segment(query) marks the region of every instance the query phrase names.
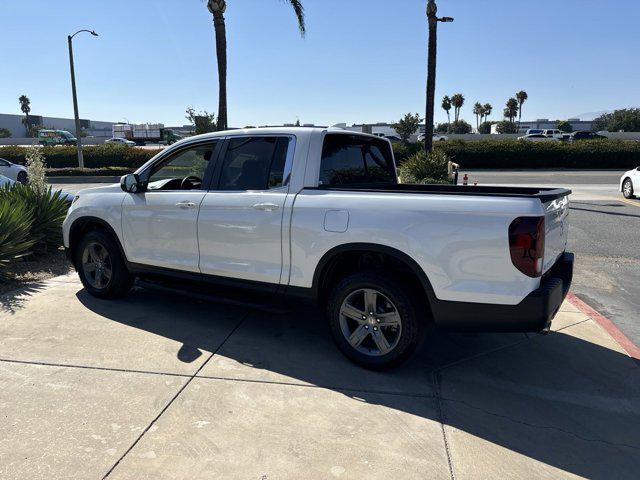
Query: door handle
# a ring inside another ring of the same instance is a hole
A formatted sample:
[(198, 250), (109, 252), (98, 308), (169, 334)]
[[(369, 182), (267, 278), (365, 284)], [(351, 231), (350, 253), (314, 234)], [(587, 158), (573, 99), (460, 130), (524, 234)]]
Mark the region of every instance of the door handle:
[(175, 205), (183, 209), (188, 209), (193, 208), (197, 205), (193, 202), (187, 201), (181, 201), (183, 202), (179, 202)]
[(257, 210), (264, 211), (273, 211), (278, 209), (279, 205), (271, 203), (260, 203), (252, 205), (254, 206), (252, 207)]

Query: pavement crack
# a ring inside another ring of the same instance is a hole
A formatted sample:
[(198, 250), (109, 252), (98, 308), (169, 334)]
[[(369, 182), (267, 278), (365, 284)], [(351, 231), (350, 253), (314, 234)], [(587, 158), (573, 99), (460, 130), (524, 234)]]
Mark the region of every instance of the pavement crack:
[(509, 421), (514, 423), (532, 428), (544, 430), (553, 430), (576, 438), (582, 441), (593, 443), (599, 443), (618, 448), (628, 448), (636, 450), (640, 450), (640, 446), (632, 445), (628, 444), (611, 442), (603, 439), (586, 437), (556, 426), (536, 424), (512, 418), (506, 415), (500, 414), (472, 404), (464, 400), (442, 397), (438, 394), (438, 398), (445, 402), (461, 404), (469, 408), (497, 418)]
[(249, 315), (248, 311), (239, 321), (217, 347), (191, 376), (190, 375), (185, 383), (162, 409), (158, 414), (141, 433), (131, 445), (106, 473), (102, 478), (102, 480), (108, 478), (126, 456), (131, 452), (144, 436), (168, 409), (199, 373), (217, 353), (227, 341), (238, 329)]
[(432, 379), (435, 397), (437, 413), (441, 428), (444, 444), (451, 480), (455, 480), (455, 472), (453, 464), (453, 460), (447, 434), (446, 430), (446, 426), (443, 406), (442, 405), (442, 398), (440, 394), (440, 380), (441, 376), (438, 371), (434, 371), (432, 375)]

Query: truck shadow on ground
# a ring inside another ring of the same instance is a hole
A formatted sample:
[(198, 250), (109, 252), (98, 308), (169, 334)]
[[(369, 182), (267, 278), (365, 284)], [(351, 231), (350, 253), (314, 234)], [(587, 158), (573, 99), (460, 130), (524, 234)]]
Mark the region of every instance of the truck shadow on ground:
[[(285, 315), (237, 309), (238, 322), (230, 329), (228, 322), (217, 322), (217, 311), (229, 306), (136, 288), (126, 299), (111, 302), (95, 299), (82, 290), (76, 295), (86, 308), (114, 321), (180, 342), (182, 346), (176, 353), (179, 361), (188, 363), (216, 351), (198, 376), (236, 381), (273, 383), (315, 386), (335, 391), (354, 399), (409, 413), (443, 424), (454, 472), (474, 477), (486, 467), (501, 465), (507, 470), (519, 468), (513, 475), (544, 476), (543, 468), (552, 476), (558, 476), (556, 469), (589, 478), (636, 478), (640, 467), (640, 368), (627, 356), (590, 340), (599, 328), (590, 321), (577, 322), (565, 331), (554, 332), (547, 336), (515, 334), (449, 334), (430, 330), (422, 347), (412, 359), (400, 368), (387, 372), (371, 372), (351, 364), (335, 348), (321, 314), (312, 308), (298, 306)], [(475, 451), (471, 453), (467, 448), (473, 438)], [(478, 438), (482, 439), (483, 450), (478, 452)], [(228, 330), (221, 336), (220, 328)]]

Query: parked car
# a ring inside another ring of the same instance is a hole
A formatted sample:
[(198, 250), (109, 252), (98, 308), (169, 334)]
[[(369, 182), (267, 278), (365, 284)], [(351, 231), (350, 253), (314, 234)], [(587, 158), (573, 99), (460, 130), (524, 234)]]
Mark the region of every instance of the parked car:
[[(8, 185), (8, 186), (12, 185), (16, 183), (17, 182), (3, 175), (0, 175), (0, 188), (2, 188)], [(64, 191), (62, 191), (62, 195), (66, 198), (67, 202), (67, 203), (71, 204), (73, 201), (75, 197), (75, 195)], [(52, 189), (52, 193), (54, 192)]]
[(541, 133), (546, 136), (550, 138), (562, 139), (564, 134), (565, 133), (560, 130), (556, 129), (546, 129)]
[(388, 140), (392, 143), (398, 143), (402, 141), (400, 137), (392, 135), (384, 135), (381, 137)]
[(531, 134), (523, 136), (517, 138), (518, 140), (531, 141), (560, 141), (560, 139), (558, 138), (548, 136), (544, 134)]
[(312, 299), (324, 309), (337, 347), (352, 361), (369, 368), (382, 368), (400, 364), (415, 350), (427, 321), (439, 328), (484, 331), (547, 331), (570, 286), (574, 257), (566, 251), (569, 190), (544, 188), (399, 184), (392, 149), (388, 139), (331, 128), (260, 128), (211, 133), (188, 138), (162, 151), (134, 173), (122, 177), (120, 184), (80, 190), (63, 224), (64, 244), (87, 292), (99, 298), (116, 298), (127, 294), (135, 277), (159, 279), (182, 288), (214, 284), (217, 296), (240, 290), (253, 301), (261, 291), (271, 300), (289, 295)]
[(67, 145), (76, 145), (77, 141), (76, 137), (71, 134), (70, 132), (62, 130), (45, 130), (43, 129), (38, 131), (38, 138), (39, 144), (44, 146)]
[(637, 169), (630, 170), (626, 172), (621, 176), (619, 185), (619, 189), (622, 193), (624, 197), (628, 199), (635, 198), (636, 192), (640, 192), (640, 167), (635, 168)]
[(535, 134), (540, 134), (544, 133), (544, 130), (542, 129), (529, 129), (526, 131), (526, 135)]
[[(433, 135), (433, 141), (447, 141), (448, 139), (447, 135), (442, 135), (435, 133)], [(424, 142), (425, 138), (425, 134), (423, 133), (418, 136), (417, 140), (419, 143)]]
[(135, 146), (136, 144), (134, 141), (128, 140), (124, 138), (114, 137), (111, 138), (105, 141), (105, 143), (129, 146)]
[(27, 170), (24, 166), (12, 163), (5, 159), (0, 158), (0, 175), (7, 177), (12, 180), (17, 181), (23, 184), (28, 183), (28, 179)]
[(607, 139), (607, 137), (594, 132), (586, 131), (577, 131), (570, 134), (569, 141), (584, 140), (596, 140)]

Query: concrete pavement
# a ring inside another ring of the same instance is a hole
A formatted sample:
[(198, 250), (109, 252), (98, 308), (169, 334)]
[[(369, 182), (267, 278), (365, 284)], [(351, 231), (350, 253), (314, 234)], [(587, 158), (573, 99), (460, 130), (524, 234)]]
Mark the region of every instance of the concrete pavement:
[(270, 478), (637, 478), (640, 458), (640, 368), (600, 326), (568, 302), (563, 305), (549, 336), (512, 334), (477, 335), (430, 332), (421, 351), (403, 367), (386, 373), (367, 372), (349, 363), (336, 351), (319, 312), (298, 308), (286, 314), (263, 313), (139, 288), (120, 301), (102, 301), (87, 295), (74, 274), (25, 288), (21, 294), (0, 297), (0, 478), (167, 479)]

